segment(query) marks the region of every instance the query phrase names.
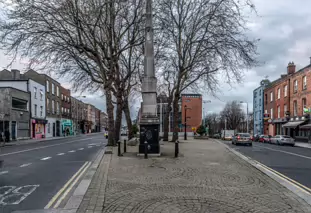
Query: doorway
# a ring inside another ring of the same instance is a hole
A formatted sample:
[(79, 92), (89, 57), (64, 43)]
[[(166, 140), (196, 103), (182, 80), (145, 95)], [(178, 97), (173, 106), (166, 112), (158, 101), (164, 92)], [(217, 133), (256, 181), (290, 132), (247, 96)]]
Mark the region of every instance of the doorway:
[(32, 138), (35, 138), (35, 131), (36, 133), (35, 125), (37, 124), (33, 123), (32, 124)]
[(55, 132), (56, 128), (55, 123), (53, 123), (53, 137), (55, 137)]
[(16, 140), (17, 135), (16, 134), (16, 121), (12, 121), (11, 126), (11, 134), (12, 140)]

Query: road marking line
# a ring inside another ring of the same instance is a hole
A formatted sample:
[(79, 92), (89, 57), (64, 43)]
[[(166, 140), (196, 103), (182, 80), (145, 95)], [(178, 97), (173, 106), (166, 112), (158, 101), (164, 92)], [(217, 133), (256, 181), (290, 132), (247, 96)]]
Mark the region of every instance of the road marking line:
[(32, 164), (33, 163), (29, 163), (25, 164), (23, 164), (19, 167), (26, 167)]
[(72, 150), (67, 152), (71, 153), (74, 153), (76, 151)]
[(2, 171), (1, 173), (0, 171), (0, 175), (7, 174), (9, 172), (7, 171)]
[(56, 146), (60, 146), (61, 145), (73, 143), (79, 141), (90, 140), (93, 138), (86, 138), (88, 139), (83, 139), (71, 141), (57, 144), (50, 145), (46, 146), (38, 147), (36, 148), (23, 150), (9, 153), (1, 154), (0, 156), (5, 156), (10, 155), (17, 154), (25, 152), (29, 152), (30, 151), (42, 149)]
[(89, 162), (85, 162), (80, 168), (67, 182), (58, 192), (57, 194), (53, 196), (53, 197), (45, 207), (44, 209), (47, 209), (51, 207), (54, 203), (60, 196), (65, 190), (69, 185), (79, 174), (86, 166), (88, 163)]
[(90, 148), (92, 148), (92, 146), (87, 147)]
[(55, 204), (53, 208), (55, 209), (58, 208), (61, 203), (66, 197), (68, 194), (77, 183), (81, 177), (87, 170), (90, 167), (91, 163), (92, 162), (88, 162), (87, 166), (86, 166), (76, 179), (71, 184), (63, 194), (60, 199), (59, 198), (56, 204)]
[(50, 157), (46, 157), (44, 158), (40, 159), (44, 161), (50, 159), (52, 158)]
[(79, 148), (81, 149), (77, 149), (80, 150), (84, 150), (84, 148)]
[(297, 187), (306, 192), (309, 194), (311, 194), (311, 189), (292, 179), (277, 171), (257, 161), (256, 162), (256, 163), (268, 170), (271, 170), (269, 171), (273, 172), (279, 176), (280, 176), (280, 178), (284, 179), (288, 182), (289, 182), (296, 187)]
[(58, 153), (57, 155), (59, 156), (64, 155), (66, 154), (64, 153)]
[(287, 154), (296, 156), (304, 158), (309, 159), (311, 160), (311, 157), (306, 156), (294, 153), (281, 150), (269, 148), (268, 147), (260, 146), (256, 145), (256, 147), (258, 147), (274, 151), (285, 153)]

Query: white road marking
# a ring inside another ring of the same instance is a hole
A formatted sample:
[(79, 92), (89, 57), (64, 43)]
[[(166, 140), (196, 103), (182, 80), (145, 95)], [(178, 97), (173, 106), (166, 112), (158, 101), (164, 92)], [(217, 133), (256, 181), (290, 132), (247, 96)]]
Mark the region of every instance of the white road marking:
[(36, 148), (23, 150), (9, 153), (1, 154), (0, 156), (5, 156), (10, 155), (17, 154), (25, 152), (29, 152), (30, 151), (42, 149), (51, 147), (58, 146), (66, 144), (74, 143), (78, 141), (90, 140), (93, 138), (87, 138), (85, 139), (75, 140), (73, 141), (65, 142), (57, 144), (50, 145), (46, 146), (38, 147)]
[(68, 152), (70, 153), (74, 153), (76, 151), (72, 150), (70, 151)]
[(84, 150), (84, 148), (79, 148), (81, 149), (77, 149), (80, 150)]
[(50, 157), (46, 157), (44, 158), (40, 159), (44, 161), (50, 159), (52, 158)]
[(92, 148), (92, 146), (87, 147), (90, 148)]
[(296, 156), (303, 158), (305, 158), (311, 160), (311, 157), (306, 156), (294, 153), (281, 150), (270, 148), (262, 146), (255, 146), (258, 147), (270, 150), (279, 152), (284, 153), (291, 155)]
[(19, 167), (26, 167), (32, 164), (33, 163), (29, 163), (25, 164), (23, 164)]
[(98, 147), (101, 145), (96, 145)]
[(39, 185), (25, 185), (27, 186), (22, 186), (17, 188), (16, 186), (6, 186), (0, 187), (0, 191), (2, 192), (0, 195), (0, 205), (17, 205), (22, 202), (22, 201), (39, 187)]
[(66, 154), (64, 153), (59, 153), (56, 155), (60, 156)]
[(9, 172), (7, 171), (2, 171), (1, 170), (0, 175), (7, 174)]

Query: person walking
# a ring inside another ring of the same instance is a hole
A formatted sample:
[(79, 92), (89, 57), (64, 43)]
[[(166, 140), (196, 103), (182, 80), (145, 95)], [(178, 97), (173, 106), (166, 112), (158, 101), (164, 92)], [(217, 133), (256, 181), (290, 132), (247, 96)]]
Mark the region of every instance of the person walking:
[(10, 133), (8, 129), (5, 131), (5, 142), (9, 142), (10, 140)]

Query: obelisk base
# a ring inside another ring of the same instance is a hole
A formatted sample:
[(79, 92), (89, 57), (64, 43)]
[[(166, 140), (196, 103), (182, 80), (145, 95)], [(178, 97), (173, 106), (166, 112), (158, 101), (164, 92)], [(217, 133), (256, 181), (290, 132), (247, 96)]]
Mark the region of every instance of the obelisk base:
[(143, 142), (147, 141), (148, 145), (148, 154), (160, 154), (159, 134), (159, 121), (158, 117), (151, 117), (147, 116), (147, 117), (141, 119), (140, 124), (140, 139), (139, 150), (139, 154), (141, 154), (145, 153), (145, 143)]

